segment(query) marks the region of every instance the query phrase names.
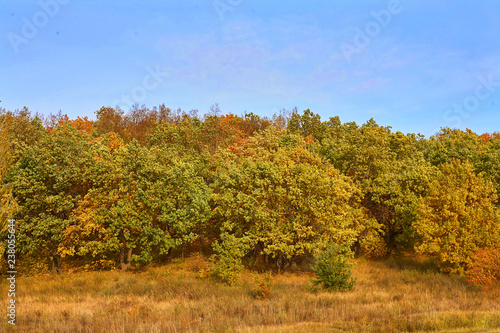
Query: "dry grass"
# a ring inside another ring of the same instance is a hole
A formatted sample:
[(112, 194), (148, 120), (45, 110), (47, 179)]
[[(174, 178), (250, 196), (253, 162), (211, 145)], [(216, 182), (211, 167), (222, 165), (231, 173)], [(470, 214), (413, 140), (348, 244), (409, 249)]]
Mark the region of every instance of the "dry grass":
[[(230, 287), (218, 284), (210, 279), (197, 279), (196, 274), (203, 264), (199, 258), (140, 272), (97, 272), (19, 277), (18, 284), (17, 332), (270, 332), (463, 332), (500, 332), (500, 285), (495, 286), (487, 290), (480, 290), (469, 285), (461, 278), (442, 275), (425, 266), (402, 260), (379, 262), (358, 261), (353, 271), (358, 278), (354, 291), (343, 293), (312, 293), (306, 290), (309, 273), (276, 275), (270, 300), (257, 300), (252, 295), (255, 277), (247, 271), (240, 286)], [(2, 278), (1, 293), (6, 296), (6, 280)], [(7, 330), (8, 326), (4, 318), (0, 329)], [(6, 297), (2, 297), (4, 310)]]

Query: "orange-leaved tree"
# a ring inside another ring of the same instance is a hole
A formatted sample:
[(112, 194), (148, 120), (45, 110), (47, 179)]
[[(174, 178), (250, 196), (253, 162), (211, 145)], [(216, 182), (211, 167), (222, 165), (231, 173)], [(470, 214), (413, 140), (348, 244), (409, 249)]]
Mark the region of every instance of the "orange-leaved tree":
[(500, 242), (491, 247), (478, 249), (471, 254), (472, 263), (468, 267), (466, 273), (468, 282), (480, 285), (491, 285), (496, 280), (500, 280)]

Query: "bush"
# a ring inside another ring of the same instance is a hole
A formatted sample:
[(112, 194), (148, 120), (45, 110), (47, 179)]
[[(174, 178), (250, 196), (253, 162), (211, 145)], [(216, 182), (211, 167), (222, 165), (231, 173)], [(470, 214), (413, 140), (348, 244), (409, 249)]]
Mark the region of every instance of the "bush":
[(235, 285), (238, 281), (244, 266), (242, 263), (242, 259), (249, 247), (245, 239), (239, 239), (232, 235), (225, 233), (221, 234), (221, 242), (216, 242), (212, 245), (214, 250), (217, 253), (211, 258), (215, 264), (213, 268), (213, 275), (228, 285)]
[(471, 256), (472, 262), (469, 266), (466, 273), (468, 282), (473, 284), (482, 285), (491, 285), (496, 280), (500, 280), (500, 244), (498, 244), (491, 248), (476, 250)]
[(272, 275), (269, 273), (263, 277), (259, 277), (255, 279), (255, 285), (252, 291), (253, 291), (253, 296), (257, 299), (270, 299), (272, 286), (273, 284)]
[(353, 255), (351, 250), (345, 246), (341, 246), (337, 244), (334, 244), (327, 247), (327, 249), (315, 257), (315, 264), (311, 266), (312, 269), (315, 273), (315, 279), (309, 279), (313, 284), (313, 290), (319, 286), (323, 289), (331, 292), (352, 290), (356, 279), (352, 277), (352, 267), (354, 264), (349, 262), (349, 260)]

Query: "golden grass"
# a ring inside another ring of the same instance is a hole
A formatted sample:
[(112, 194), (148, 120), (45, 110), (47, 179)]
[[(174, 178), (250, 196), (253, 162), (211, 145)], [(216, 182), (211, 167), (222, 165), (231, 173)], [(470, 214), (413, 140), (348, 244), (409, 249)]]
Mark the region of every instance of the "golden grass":
[[(310, 273), (276, 275), (270, 300), (257, 300), (252, 295), (255, 278), (254, 273), (245, 272), (240, 285), (233, 287), (224, 286), (210, 279), (199, 279), (196, 272), (202, 265), (199, 257), (182, 263), (174, 263), (140, 272), (82, 272), (57, 276), (49, 275), (19, 277), (17, 283), (17, 332), (270, 332), (500, 332), (500, 286), (496, 285), (484, 291), (467, 284), (463, 279), (439, 274), (424, 265), (403, 260), (377, 261), (358, 261), (353, 271), (358, 278), (354, 291), (342, 293), (310, 293), (305, 287), (309, 282)], [(7, 284), (4, 278), (1, 283), (2, 309), (6, 303)], [(9, 328), (4, 318), (0, 328), (5, 331)]]

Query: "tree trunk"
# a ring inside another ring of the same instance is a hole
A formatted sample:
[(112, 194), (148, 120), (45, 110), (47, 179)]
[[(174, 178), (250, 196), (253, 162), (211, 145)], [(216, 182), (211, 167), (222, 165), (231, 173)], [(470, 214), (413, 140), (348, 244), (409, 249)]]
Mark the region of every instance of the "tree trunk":
[(59, 254), (53, 254), (52, 259), (52, 270), (53, 274), (60, 274), (61, 272), (61, 262), (62, 260)]
[(123, 247), (122, 248), (120, 251), (120, 262), (121, 270), (124, 271), (128, 270), (130, 267), (130, 260), (132, 253), (132, 248), (125, 249), (127, 248)]

